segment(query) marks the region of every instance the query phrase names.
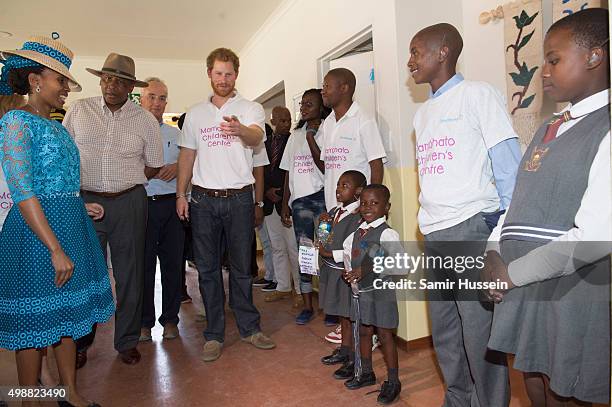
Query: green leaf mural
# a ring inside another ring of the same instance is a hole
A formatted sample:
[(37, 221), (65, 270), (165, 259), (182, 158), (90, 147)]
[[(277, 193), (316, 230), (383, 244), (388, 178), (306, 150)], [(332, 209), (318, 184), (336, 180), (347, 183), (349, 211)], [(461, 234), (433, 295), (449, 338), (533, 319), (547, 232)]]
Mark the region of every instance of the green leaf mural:
[(523, 9), (521, 13), (519, 16), (514, 16), (513, 19), (515, 20), (517, 28), (520, 29), (521, 29), (525, 26), (525, 22), (528, 18), (528, 16), (527, 14)]
[(531, 24), (539, 13), (537, 11), (533, 16), (529, 16), (525, 11), (526, 10), (522, 10), (519, 16), (514, 16), (513, 19), (514, 19), (516, 23), (516, 28), (521, 29)]
[(535, 28), (531, 33), (523, 37), (520, 42), (518, 46), (517, 45), (517, 50), (519, 50), (524, 47), (528, 43), (532, 36), (535, 32)]
[(536, 17), (539, 13), (540, 12), (536, 12), (533, 16), (527, 18), (527, 20), (525, 22), (524, 27), (529, 25), (534, 21)]
[(512, 78), (515, 85), (519, 86), (528, 87), (532, 79), (535, 72), (538, 68), (537, 66), (530, 69), (529, 70), (525, 62), (524, 61), (518, 74), (513, 72), (509, 73)]
[(535, 94), (532, 95), (522, 100), (519, 106), (519, 108), (526, 108), (531, 104), (535, 97)]

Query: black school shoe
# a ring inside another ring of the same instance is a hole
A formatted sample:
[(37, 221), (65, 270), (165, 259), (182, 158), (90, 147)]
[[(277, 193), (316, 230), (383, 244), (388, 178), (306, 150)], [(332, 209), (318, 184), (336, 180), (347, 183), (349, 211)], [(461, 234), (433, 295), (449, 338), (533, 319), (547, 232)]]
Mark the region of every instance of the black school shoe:
[(337, 348), (329, 355), (321, 358), (321, 362), (325, 365), (333, 365), (348, 362), (349, 359), (348, 355), (341, 355), (340, 352), (340, 348)]
[(347, 380), (344, 384), (347, 388), (351, 390), (355, 390), (363, 387), (372, 385), (376, 384), (376, 377), (373, 371), (368, 373), (364, 373), (358, 378), (353, 377), (352, 379)]
[(261, 288), (261, 291), (266, 292), (271, 292), (276, 291), (277, 285), (277, 283), (273, 282), (271, 282), (265, 286)]
[(394, 382), (384, 381), (381, 388), (380, 393), (378, 396), (377, 401), (379, 404), (386, 405), (391, 404), (398, 399), (401, 392), (401, 382)]
[(333, 376), (335, 379), (344, 380), (352, 378), (354, 374), (354, 362), (348, 361), (346, 361), (341, 367), (334, 372)]

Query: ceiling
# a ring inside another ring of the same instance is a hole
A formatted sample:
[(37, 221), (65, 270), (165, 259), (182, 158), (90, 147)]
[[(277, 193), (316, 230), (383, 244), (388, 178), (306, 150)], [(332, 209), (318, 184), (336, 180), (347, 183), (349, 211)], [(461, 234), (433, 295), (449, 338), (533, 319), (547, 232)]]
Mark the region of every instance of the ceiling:
[(1, 0), (0, 5), (0, 31), (8, 31), (14, 35), (9, 38), (0, 38), (0, 49), (17, 49), (31, 35), (50, 35), (54, 31), (60, 33), (60, 38), (77, 56), (104, 56), (111, 52), (126, 54), (136, 58), (160, 58), (202, 60), (212, 49), (222, 46), (238, 51), (244, 47), (249, 40), (283, 0), (224, 0), (220, 1), (202, 0), (106, 0), (102, 1), (80, 0)]

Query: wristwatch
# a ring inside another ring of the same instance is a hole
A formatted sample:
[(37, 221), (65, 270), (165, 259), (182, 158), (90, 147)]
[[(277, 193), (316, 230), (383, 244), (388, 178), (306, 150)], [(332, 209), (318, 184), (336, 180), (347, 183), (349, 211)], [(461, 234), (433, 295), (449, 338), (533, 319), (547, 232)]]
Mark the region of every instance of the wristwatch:
[(255, 202), (255, 206), (262, 208), (264, 207), (264, 202), (262, 201), (257, 201), (259, 202)]

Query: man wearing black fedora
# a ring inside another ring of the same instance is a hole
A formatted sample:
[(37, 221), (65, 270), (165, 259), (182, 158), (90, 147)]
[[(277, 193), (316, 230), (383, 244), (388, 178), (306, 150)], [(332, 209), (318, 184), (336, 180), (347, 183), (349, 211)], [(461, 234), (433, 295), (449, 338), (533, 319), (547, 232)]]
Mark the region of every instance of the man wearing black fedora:
[[(107, 57), (101, 70), (87, 68), (88, 72), (100, 77), (102, 96), (78, 100), (69, 108), (63, 123), (74, 139), (79, 149), (81, 161), (81, 186), (83, 199), (87, 202), (97, 202), (105, 207), (104, 219), (95, 223), (95, 228), (104, 253), (109, 245), (117, 300), (115, 323), (114, 346), (125, 364), (137, 364), (141, 356), (136, 348), (140, 333), (144, 278), (144, 253), (147, 209), (147, 196), (143, 184), (155, 175), (164, 164), (162, 142), (159, 124), (152, 114), (130, 101), (128, 97), (135, 87), (147, 87), (147, 83), (136, 79), (134, 59), (111, 52)], [(92, 344), (95, 334), (95, 326), (91, 334), (77, 341), (77, 363), (79, 367), (85, 364), (87, 348)]]

